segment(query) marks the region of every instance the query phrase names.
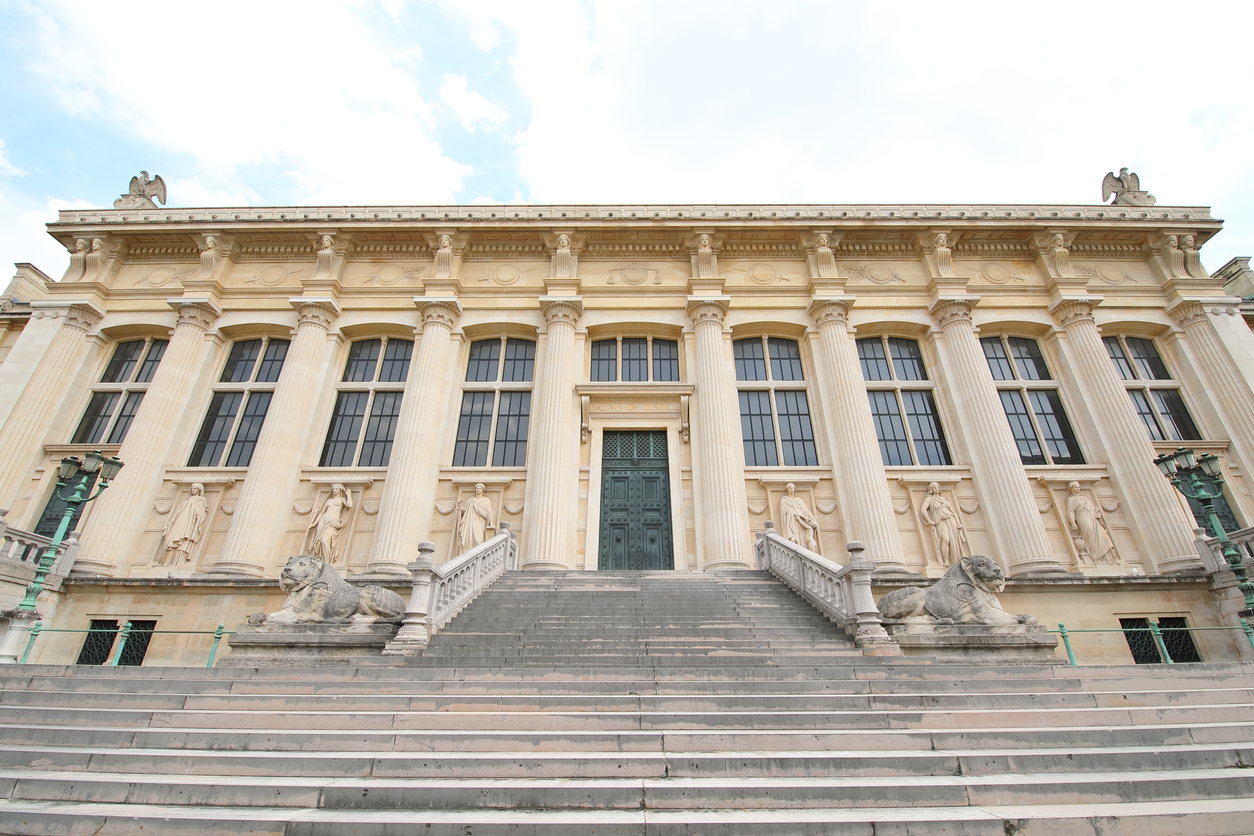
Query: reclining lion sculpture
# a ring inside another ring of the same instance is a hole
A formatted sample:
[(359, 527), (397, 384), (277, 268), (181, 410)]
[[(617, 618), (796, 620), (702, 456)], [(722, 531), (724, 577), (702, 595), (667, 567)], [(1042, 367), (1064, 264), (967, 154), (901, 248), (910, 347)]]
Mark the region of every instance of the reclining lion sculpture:
[(359, 621), (399, 620), (405, 611), (405, 602), (398, 594), (380, 586), (355, 587), (347, 582), (321, 556), (298, 555), (290, 557), (280, 576), (280, 588), (289, 593), (282, 609), (270, 614), (258, 613), (249, 617), (248, 622), (253, 625)]
[(1006, 613), (996, 595), (1005, 587), (1005, 577), (999, 565), (991, 557), (977, 555), (962, 558), (947, 570), (940, 580), (929, 588), (907, 587), (895, 590), (882, 597), (877, 606), (884, 619), (926, 621), (936, 624), (974, 624), (991, 626), (1034, 625), (1037, 620), (1032, 616)]

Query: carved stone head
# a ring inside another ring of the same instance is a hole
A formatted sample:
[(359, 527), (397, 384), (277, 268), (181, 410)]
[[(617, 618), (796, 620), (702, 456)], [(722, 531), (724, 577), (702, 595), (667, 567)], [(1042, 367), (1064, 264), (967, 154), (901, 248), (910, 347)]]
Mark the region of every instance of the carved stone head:
[(485, 485), (482, 483), (478, 483), (474, 486), (476, 498), (483, 495), (485, 490)]
[(795, 496), (795, 483), (788, 483), (786, 486), (786, 490), (789, 496)]
[(928, 486), (928, 491), (929, 495), (940, 495), (941, 489), (939, 483), (935, 482), (931, 482)]
[(938, 233), (935, 238), (935, 246), (939, 248), (948, 247), (948, 238), (946, 233)]
[(701, 234), (698, 240), (699, 246), (702, 250), (707, 250), (711, 248), (711, 237), (707, 234)]
[(1193, 249), (1195, 246), (1195, 238), (1192, 234), (1182, 236), (1181, 240), (1182, 246), (1186, 249)]
[(321, 250), (330, 250), (333, 246), (333, 240), (332, 236), (328, 234), (324, 234), (321, 238), (320, 247)]
[(199, 496), (203, 494), (204, 489), (203, 484), (199, 483), (192, 483), (190, 490), (190, 494), (193, 496)]
[(333, 483), (331, 491), (331, 496), (342, 496), (345, 492), (345, 488), (343, 484), (337, 483)]
[(103, 249), (103, 240), (99, 238), (92, 239), (91, 249), (93, 253), (100, 253)]
[(1059, 233), (1055, 233), (1052, 237), (1052, 244), (1054, 248), (1061, 249), (1065, 248), (1065, 238), (1063, 234)]
[(87, 239), (76, 239), (75, 250), (78, 253), (85, 253), (88, 249), (89, 245)]
[(818, 236), (818, 246), (821, 248), (829, 248), (829, 236), (824, 233)]
[(1005, 576), (1000, 566), (993, 558), (983, 555), (971, 555), (973, 556), (960, 558), (960, 564), (972, 580), (990, 592), (1001, 593), (1005, 586)]
[(451, 249), (451, 237), (447, 234), (441, 234), (439, 238), (439, 249)]
[(570, 237), (565, 234), (560, 234), (557, 240), (559, 250), (560, 249), (569, 249), (570, 245)]
[(1166, 241), (1166, 246), (1170, 249), (1178, 249), (1178, 237), (1174, 235), (1168, 235)]
[(1079, 483), (1075, 481), (1068, 482), (1067, 488), (1069, 493), (1076, 496), (1080, 495), (1080, 487)]

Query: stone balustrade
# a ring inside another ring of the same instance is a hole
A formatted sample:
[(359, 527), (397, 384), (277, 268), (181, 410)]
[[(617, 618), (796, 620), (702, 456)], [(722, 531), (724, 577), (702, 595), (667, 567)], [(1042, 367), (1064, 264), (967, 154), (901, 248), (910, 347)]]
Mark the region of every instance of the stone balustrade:
[[(48, 537), (8, 526), (3, 521), (4, 514), (0, 512), (0, 579), (23, 585), (29, 583), (34, 576), (36, 565), (51, 541)], [(45, 586), (51, 590), (58, 589), (62, 580), (72, 568), (79, 545), (78, 532), (70, 532), (59, 548), (57, 556)]]
[[(1254, 527), (1249, 527), (1228, 533), (1228, 537), (1247, 567), (1247, 572), (1254, 563)], [(1208, 549), (1212, 560), (1206, 560), (1206, 555), (1202, 553), (1203, 561), (1209, 569), (1222, 569), (1228, 567), (1218, 537), (1207, 537), (1199, 533), (1198, 544)]]
[(518, 547), (505, 522), (500, 522), (500, 533), (439, 567), (433, 566), (430, 556), (435, 548), (433, 543), (419, 543), (420, 557), (408, 566), (414, 578), (411, 597), (401, 629), (383, 651), (384, 655), (413, 655), (428, 646), (431, 638), (454, 617), (506, 571), (518, 568)]
[(876, 565), (864, 557), (864, 545), (856, 540), (848, 543), (849, 563), (843, 567), (786, 539), (775, 530), (772, 522), (767, 520), (765, 531), (760, 534), (755, 548), (758, 568), (770, 572), (815, 606), (854, 638), (855, 643), (868, 655), (896, 656), (903, 655), (900, 648), (883, 627), (871, 590), (871, 575)]

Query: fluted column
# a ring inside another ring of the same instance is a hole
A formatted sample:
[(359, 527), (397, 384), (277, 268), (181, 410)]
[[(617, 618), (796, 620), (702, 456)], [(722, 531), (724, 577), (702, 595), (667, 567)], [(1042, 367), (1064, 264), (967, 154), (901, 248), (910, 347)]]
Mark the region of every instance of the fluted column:
[(177, 324), (118, 455), (126, 464), (107, 492), (100, 496), (84, 531), (78, 564), (93, 573), (109, 575), (123, 562), (133, 557), (135, 540), (144, 530), (146, 518), (161, 488), (160, 469), (169, 463), (167, 456), (184, 411), (211, 344), (204, 337), (222, 310), (209, 299), (173, 299), (169, 302), (178, 312)]
[(581, 362), (575, 339), (576, 324), (583, 311), (581, 297), (544, 296), (539, 299), (546, 322), (546, 346), (537, 378), (528, 452), (526, 551), (523, 568), (568, 568), (574, 565), (573, 535), (577, 526), (577, 491), (579, 475), (579, 423), (577, 419), (575, 389), (579, 377)]
[(702, 569), (742, 568), (752, 565), (750, 532), (745, 485), (743, 446), (733, 360), (723, 333), (729, 298), (689, 297), (687, 311), (694, 324), (696, 365), (691, 424), (694, 449), (699, 465), (698, 507), (695, 513), (702, 527), (701, 553)]
[(1187, 517), (1173, 488), (1153, 464), (1156, 453), (1143, 423), (1137, 414), (1103, 344), (1092, 314), (1094, 299), (1055, 301), (1050, 310), (1065, 331), (1064, 356), (1074, 367), (1073, 382), (1080, 390), (1085, 407), (1091, 414), (1100, 445), (1094, 457), (1105, 459), (1140, 553), (1150, 569), (1161, 573), (1200, 568), (1200, 562), (1192, 542), (1193, 521)]
[(444, 403), (451, 344), (450, 337), (461, 311), (460, 303), (451, 298), (418, 298), (423, 320), (420, 344), (406, 383), (378, 518), (378, 527), (368, 566), (368, 572), (409, 576), (407, 565), (418, 557), (418, 547), (429, 535), (431, 509), (435, 500), (439, 462), (433, 452), (437, 449), (444, 411), (437, 406)]
[(339, 313), (339, 306), (329, 298), (298, 298), (291, 300), (298, 312), (299, 323), (291, 344), (253, 455), (221, 553), (211, 572), (262, 576), (288, 526), (293, 493), (299, 483), (301, 459), (310, 429), (309, 417), (322, 387), (319, 378), (323, 349), (330, 326)]
[[(15, 400), (0, 431), (0, 498), (8, 508), (21, 492), (29, 469), (43, 458), (42, 444), (45, 440), (54, 414), (61, 404), (84, 358), (84, 353), (89, 345), (87, 335), (102, 320), (103, 312), (92, 302), (74, 302), (64, 303), (34, 302), (35, 317), (60, 320), (60, 324), (42, 352), (19, 396)], [(19, 343), (13, 353), (24, 347)], [(17, 361), (19, 357), (11, 357), (9, 362)]]
[(829, 420), (825, 423), (833, 456), (842, 513), (848, 538), (862, 540), (878, 571), (903, 572), (907, 571), (871, 412), (855, 344), (849, 332), (847, 317), (853, 297), (815, 298), (808, 308), (819, 329), (817, 360), (818, 381)]
[(942, 329), (946, 373), (971, 462), (976, 487), (990, 532), (1010, 575), (1066, 571), (1054, 556), (1012, 433), (981, 347), (973, 329), (971, 311), (975, 300), (969, 297), (938, 297), (929, 307)]

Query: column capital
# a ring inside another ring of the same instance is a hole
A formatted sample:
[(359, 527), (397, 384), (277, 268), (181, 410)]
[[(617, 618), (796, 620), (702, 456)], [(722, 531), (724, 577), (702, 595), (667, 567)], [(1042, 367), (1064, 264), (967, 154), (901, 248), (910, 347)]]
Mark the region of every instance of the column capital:
[(341, 312), (340, 306), (334, 299), (319, 297), (292, 297), (288, 300), (298, 312), (298, 325), (313, 324), (328, 330)]
[(455, 327), (462, 312), (462, 306), (456, 297), (414, 297), (414, 303), (419, 307), (424, 325), (433, 322), (442, 324), (451, 329)]
[(1048, 309), (1060, 325), (1065, 328), (1081, 322), (1095, 322), (1092, 312), (1095, 307), (1103, 301), (1103, 297), (1090, 295), (1082, 297), (1060, 297), (1049, 304)]
[(730, 296), (698, 297), (689, 296), (687, 301), (686, 312), (696, 326), (704, 322), (716, 322), (721, 328), (729, 308)]
[(954, 322), (965, 322), (969, 325), (972, 320), (971, 312), (981, 297), (965, 295), (961, 296), (937, 296), (933, 298), (928, 307), (929, 312), (942, 328)]
[(814, 297), (807, 306), (807, 312), (814, 320), (816, 324), (821, 326), (829, 322), (835, 322), (848, 326), (848, 314), (855, 300), (854, 296), (833, 296), (831, 297)]
[(190, 325), (206, 332), (222, 313), (221, 307), (210, 298), (193, 298), (177, 297), (167, 299), (167, 303), (178, 313), (178, 325)]
[(89, 300), (35, 300), (30, 303), (36, 318), (48, 317), (55, 318), (65, 317), (65, 326), (88, 333), (94, 329), (104, 317), (105, 311), (95, 303)]
[(1166, 311), (1179, 328), (1185, 329), (1208, 321), (1208, 315), (1204, 303), (1199, 300), (1192, 300), (1184, 299), (1167, 306)]
[(582, 296), (554, 296), (548, 295), (539, 297), (539, 304), (548, 326), (560, 323), (564, 323), (574, 327), (584, 311)]

